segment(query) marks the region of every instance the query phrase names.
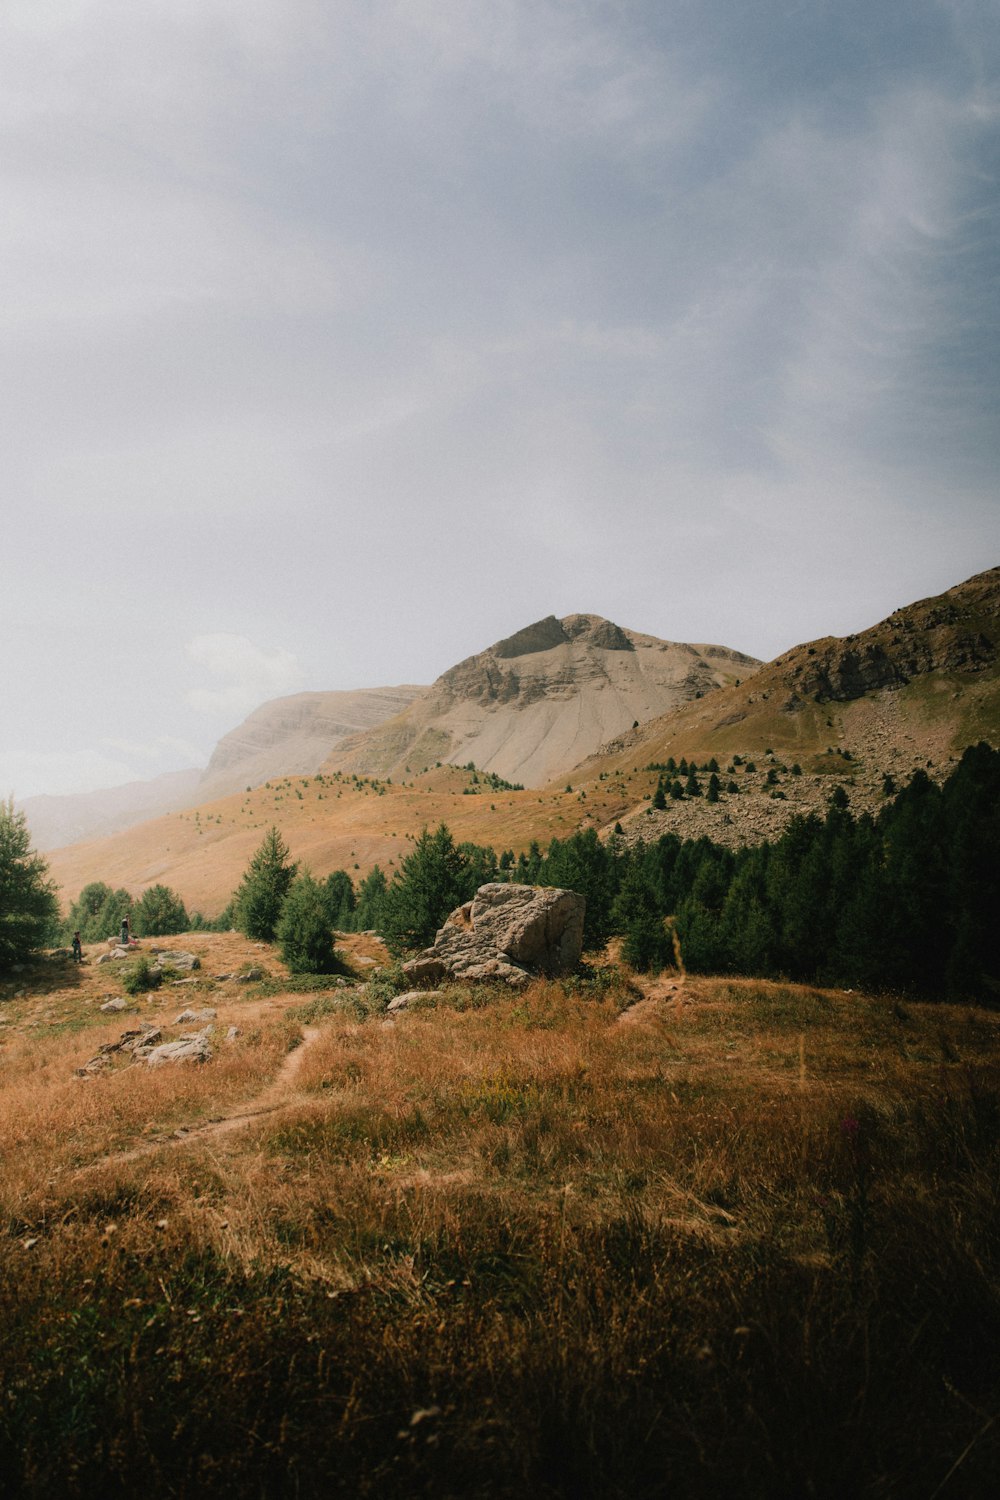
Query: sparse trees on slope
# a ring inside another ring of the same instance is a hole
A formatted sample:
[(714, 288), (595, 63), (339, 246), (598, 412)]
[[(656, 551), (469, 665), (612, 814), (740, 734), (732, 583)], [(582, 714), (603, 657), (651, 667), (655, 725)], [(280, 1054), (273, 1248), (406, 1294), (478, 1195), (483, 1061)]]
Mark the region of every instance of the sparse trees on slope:
[(261, 941), (270, 941), (274, 938), (282, 907), (296, 873), (296, 866), (289, 862), (289, 849), (277, 827), (273, 825), (251, 859), (234, 899), (236, 926), (249, 937)]
[(24, 812), (16, 812), (11, 799), (0, 803), (0, 972), (22, 961), (32, 952), (53, 940), (58, 922), (58, 905), (53, 884), (48, 878), (48, 867), (43, 858), (32, 851), (29, 832)]

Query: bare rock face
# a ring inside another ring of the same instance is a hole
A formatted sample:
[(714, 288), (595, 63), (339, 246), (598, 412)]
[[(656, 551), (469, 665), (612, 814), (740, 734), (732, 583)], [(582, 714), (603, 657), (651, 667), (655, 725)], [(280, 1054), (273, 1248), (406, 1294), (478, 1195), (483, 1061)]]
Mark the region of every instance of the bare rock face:
[(448, 977), (471, 980), (498, 979), (516, 987), (526, 984), (535, 974), (555, 976), (569, 972), (577, 965), (582, 949), (585, 898), (574, 891), (495, 882), (480, 887), (473, 900), (452, 912), (430, 948), (402, 968), (412, 985), (433, 985)]
[(399, 713), (426, 690), (422, 687), (404, 685), (362, 690), (307, 692), (266, 702), (217, 744), (199, 787), (198, 801), (243, 790), (244, 785), (258, 785), (272, 775), (311, 775), (318, 771), (331, 751), (348, 735), (366, 731)]
[(721, 646), (669, 642), (628, 630), (595, 614), (573, 614), (561, 619), (548, 616), (451, 667), (418, 699), (399, 714), (368, 731), (343, 739), (330, 755), (325, 770), (404, 777), (444, 762), (464, 767), (471, 759), (477, 768), (527, 786), (542, 786), (561, 776), (637, 722), (644, 723), (749, 675), (761, 665), (752, 658)]

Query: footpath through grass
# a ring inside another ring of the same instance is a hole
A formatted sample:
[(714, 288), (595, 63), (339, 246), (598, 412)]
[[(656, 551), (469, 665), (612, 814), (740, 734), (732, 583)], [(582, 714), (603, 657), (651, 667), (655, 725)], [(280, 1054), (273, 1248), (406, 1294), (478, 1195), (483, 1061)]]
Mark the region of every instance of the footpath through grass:
[[(44, 1143), (6, 1119), (0, 1307), (4, 1338), (0, 1462), (11, 1495), (592, 1496), (943, 1497), (988, 1495), (1000, 1461), (1000, 1017), (954, 1007), (919, 1007), (776, 984), (692, 980), (628, 1010), (626, 987), (537, 985), (524, 996), (469, 1006), (459, 993), (388, 1023), (331, 1005), (309, 1012), (314, 1028), (286, 1104), (231, 1134), (160, 1145), (139, 1159), (106, 1160), (95, 1119), (102, 1114), (115, 1148), (142, 1137), (145, 1078), (138, 1069), (77, 1084), (90, 1121), (82, 1146), (71, 1093), (49, 1115)], [(222, 1101), (276, 1069), (296, 1034), (293, 1014), (258, 1015), (243, 1058), (204, 1065), (191, 1103), (210, 1115), (214, 1068)], [(34, 1072), (38, 1101), (67, 1087), (51, 1064)], [(162, 1108), (160, 1074), (146, 1103)]]

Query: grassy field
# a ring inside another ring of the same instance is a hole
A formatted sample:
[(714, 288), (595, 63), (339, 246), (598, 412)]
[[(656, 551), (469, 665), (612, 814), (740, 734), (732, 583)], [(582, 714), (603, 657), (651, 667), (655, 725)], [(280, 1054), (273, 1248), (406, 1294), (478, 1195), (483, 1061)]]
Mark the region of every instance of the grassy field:
[[(10, 1495), (270, 1495), (936, 1497), (992, 1495), (1000, 1462), (1000, 1015), (762, 982), (669, 977), (641, 983), (611, 964), (513, 996), (456, 987), (388, 1019), (382, 991), (326, 985), (297, 991), (274, 952), (232, 935), (194, 935), (164, 943), (200, 953), (196, 983), (138, 997), (136, 1014), (101, 1012), (104, 996), (123, 993), (121, 965), (42, 966), (17, 978), (0, 1006), (3, 1389), (0, 1398), (0, 1466)], [(193, 1025), (173, 1021), (185, 1007), (216, 1009), (211, 1062), (152, 1070), (116, 1052), (96, 1077), (75, 1072), (126, 1029), (156, 1023), (166, 1041)], [(371, 972), (378, 944), (356, 937), (347, 958), (358, 975)], [(259, 982), (218, 978), (252, 964), (266, 971)]]

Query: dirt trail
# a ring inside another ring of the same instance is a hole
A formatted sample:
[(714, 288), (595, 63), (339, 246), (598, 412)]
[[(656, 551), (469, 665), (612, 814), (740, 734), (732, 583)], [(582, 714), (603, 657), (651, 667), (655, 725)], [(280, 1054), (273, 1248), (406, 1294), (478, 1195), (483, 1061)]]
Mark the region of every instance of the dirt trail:
[(305, 1026), (302, 1031), (302, 1040), (285, 1058), (271, 1082), (258, 1094), (233, 1111), (190, 1127), (181, 1126), (170, 1135), (161, 1136), (125, 1150), (108, 1154), (78, 1169), (72, 1176), (80, 1177), (102, 1166), (136, 1160), (166, 1148), (235, 1132), (263, 1116), (287, 1109), (300, 1102), (301, 1096), (296, 1092), (295, 1085), (307, 1052), (321, 1034), (321, 1027)]
[(691, 995), (686, 986), (686, 979), (668, 979), (660, 978), (645, 982), (643, 995), (624, 1010), (618, 1018), (618, 1025), (631, 1025), (649, 1021), (664, 1012), (665, 1007), (670, 1006), (678, 1014)]

